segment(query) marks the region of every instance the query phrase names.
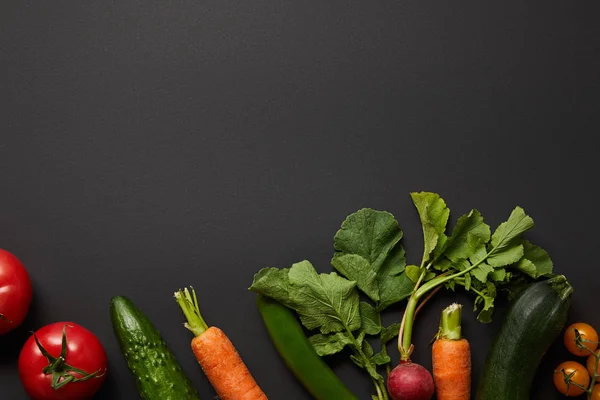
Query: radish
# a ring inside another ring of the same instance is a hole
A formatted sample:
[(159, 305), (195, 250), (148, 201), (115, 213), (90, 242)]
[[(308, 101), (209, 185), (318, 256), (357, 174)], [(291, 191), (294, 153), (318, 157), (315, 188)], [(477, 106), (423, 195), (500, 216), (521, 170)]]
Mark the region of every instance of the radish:
[(432, 376), (428, 370), (422, 366), (408, 361), (402, 361), (399, 365), (392, 370), (388, 377), (387, 388), (392, 400), (427, 400), (431, 399), (434, 393), (434, 384)]

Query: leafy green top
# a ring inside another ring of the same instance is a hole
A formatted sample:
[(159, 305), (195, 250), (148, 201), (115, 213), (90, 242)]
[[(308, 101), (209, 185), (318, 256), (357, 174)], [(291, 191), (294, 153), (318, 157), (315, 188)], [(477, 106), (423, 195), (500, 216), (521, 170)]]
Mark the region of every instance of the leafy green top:
[[(318, 354), (323, 356), (338, 353), (348, 346), (351, 360), (360, 367), (365, 369), (373, 381), (377, 392), (373, 399), (387, 400), (384, 381), (376, 368), (381, 365), (389, 367), (390, 359), (385, 345), (398, 334), (401, 324), (383, 327), (380, 313), (391, 305), (399, 302), (410, 296), (406, 311), (408, 332), (402, 339), (409, 346), (412, 324), (417, 303), (424, 294), (441, 285), (454, 291), (457, 285), (475, 294), (475, 309), (482, 307), (477, 318), (483, 322), (490, 322), (494, 307), (494, 302), (499, 289), (510, 289), (512, 284), (526, 282), (552, 273), (552, 262), (545, 251), (523, 239), (522, 234), (533, 227), (533, 220), (519, 207), (515, 208), (506, 222), (500, 224), (493, 233), (477, 209), (459, 218), (451, 234), (446, 233), (450, 211), (443, 199), (436, 193), (410, 193), (422, 223), (424, 248), (421, 264), (406, 266), (405, 253), (401, 243), (403, 233), (393, 215), (387, 212), (364, 208), (348, 216), (334, 238), (334, 253), (331, 263), (336, 272), (319, 274), (307, 260), (283, 269), (265, 267), (255, 275), (251, 290), (274, 299), (295, 310), (304, 326), (310, 331), (319, 331), (309, 338)], [(369, 335), (378, 335), (381, 348), (376, 354), (370, 342), (365, 338)]]

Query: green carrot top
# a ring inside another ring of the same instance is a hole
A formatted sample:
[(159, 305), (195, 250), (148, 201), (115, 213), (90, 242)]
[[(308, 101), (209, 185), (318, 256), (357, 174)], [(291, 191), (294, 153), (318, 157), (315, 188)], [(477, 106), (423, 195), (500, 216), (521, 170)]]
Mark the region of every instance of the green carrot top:
[(446, 340), (459, 340), (462, 338), (461, 333), (461, 317), (462, 305), (455, 303), (453, 303), (442, 311), (439, 328), (436, 338)]
[(195, 336), (199, 336), (207, 330), (208, 326), (201, 315), (197, 298), (194, 289), (190, 286), (191, 292), (187, 288), (181, 289), (174, 293), (175, 298), (185, 316), (187, 321), (184, 325), (186, 328), (193, 332)]

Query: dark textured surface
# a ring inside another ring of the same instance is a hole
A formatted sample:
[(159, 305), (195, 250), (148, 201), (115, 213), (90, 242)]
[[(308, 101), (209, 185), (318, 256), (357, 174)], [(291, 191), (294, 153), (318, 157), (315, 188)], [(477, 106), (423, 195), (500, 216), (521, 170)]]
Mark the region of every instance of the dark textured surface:
[[(567, 274), (576, 289), (570, 321), (583, 319), (599, 327), (596, 252), (600, 222), (594, 189), (598, 172), (596, 136), (600, 130), (600, 31), (592, 2), (454, 2), (431, 4), (420, 1), (347, 2), (341, 1), (125, 1), (115, 2), (1, 2), (0, 13), (0, 246), (16, 254), (31, 272), (35, 290), (34, 308), (21, 329), (0, 339), (0, 387), (2, 399), (25, 399), (15, 367), (19, 349), (30, 331), (57, 320), (73, 320), (97, 333), (110, 357), (111, 373), (98, 399), (136, 399), (135, 389), (111, 330), (107, 303), (114, 294), (130, 296), (159, 327), (204, 400), (215, 396), (189, 352), (189, 337), (171, 293), (181, 285), (195, 285), (206, 319), (227, 332), (270, 399), (304, 399), (309, 397), (284, 367), (268, 338), (247, 288), (255, 271), (264, 266), (284, 266), (308, 258), (322, 271), (329, 271), (333, 235), (347, 214), (365, 206), (391, 211), (400, 221), (409, 262), (418, 262), (421, 251), (420, 227), (408, 193), (419, 189), (440, 192), (456, 216), (476, 207), (494, 227), (518, 204), (534, 217), (538, 226), (528, 237), (551, 252), (557, 271)], [(435, 331), (439, 311), (456, 297), (440, 294), (416, 323), (416, 360), (430, 366), (427, 343)], [(480, 371), (488, 345), (501, 320), (502, 308), (491, 325), (483, 326), (466, 313), (464, 331), (472, 339), (474, 370)], [(542, 362), (533, 399), (556, 399), (549, 377), (554, 366), (568, 356), (557, 343)], [(348, 362), (333, 358), (334, 369), (363, 400), (369, 398), (370, 382)], [(400, 309), (388, 319), (400, 319)]]

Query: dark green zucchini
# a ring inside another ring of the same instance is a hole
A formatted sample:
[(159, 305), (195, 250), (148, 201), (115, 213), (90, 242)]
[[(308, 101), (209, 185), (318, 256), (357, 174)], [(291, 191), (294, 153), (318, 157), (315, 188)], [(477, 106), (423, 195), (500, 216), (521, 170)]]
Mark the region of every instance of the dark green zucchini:
[(199, 396), (189, 380), (180, 367), (174, 356), (158, 332), (147, 317), (126, 297), (118, 296), (111, 300), (110, 309), (113, 328), (122, 352), (130, 370), (136, 379), (136, 384), (141, 398), (145, 400), (198, 400)]
[(559, 335), (565, 324), (573, 290), (564, 275), (559, 275), (547, 280), (533, 283), (521, 292), (510, 304), (500, 330), (493, 342), (487, 356), (482, 379), (479, 381), (476, 400), (529, 400), (533, 378), (544, 354)]

